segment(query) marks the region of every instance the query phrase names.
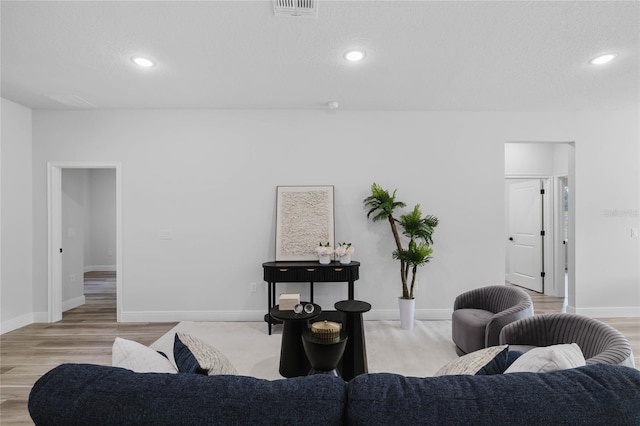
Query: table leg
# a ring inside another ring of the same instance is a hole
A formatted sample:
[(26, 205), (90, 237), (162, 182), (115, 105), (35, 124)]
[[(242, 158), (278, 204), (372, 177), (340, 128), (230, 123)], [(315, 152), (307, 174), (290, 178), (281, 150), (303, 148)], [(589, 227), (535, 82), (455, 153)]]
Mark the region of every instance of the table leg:
[(307, 375), (311, 367), (305, 353), (301, 336), (303, 331), (309, 328), (309, 321), (284, 321), (282, 336), (279, 371), (282, 376), (287, 378)]
[(267, 316), (268, 322), (268, 334), (271, 335), (272, 333), (272, 325), (271, 320), (270, 313), (272, 306), (271, 307), (272, 299), (272, 284), (273, 283), (269, 282), (267, 283), (268, 289), (268, 295), (267, 300), (268, 308), (267, 312), (268, 318)]
[(314, 283), (312, 282), (310, 282), (310, 303), (314, 303)]

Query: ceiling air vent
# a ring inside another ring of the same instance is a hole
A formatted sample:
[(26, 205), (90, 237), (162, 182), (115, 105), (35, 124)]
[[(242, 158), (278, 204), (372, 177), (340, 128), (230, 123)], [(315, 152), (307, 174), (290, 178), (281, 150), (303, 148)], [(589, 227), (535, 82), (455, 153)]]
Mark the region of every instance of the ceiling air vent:
[(275, 16), (300, 17), (306, 17), (317, 18), (318, 0), (273, 0), (274, 12)]

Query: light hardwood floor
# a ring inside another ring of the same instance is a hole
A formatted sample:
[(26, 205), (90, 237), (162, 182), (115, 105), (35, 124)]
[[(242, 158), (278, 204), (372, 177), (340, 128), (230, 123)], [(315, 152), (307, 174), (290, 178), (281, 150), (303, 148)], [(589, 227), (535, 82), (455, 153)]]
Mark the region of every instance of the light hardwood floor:
[(63, 313), (63, 320), (52, 324), (33, 324), (0, 336), (0, 425), (32, 424), (27, 408), (28, 395), (32, 386), (40, 376), (61, 363), (88, 363), (111, 365), (111, 347), (116, 336), (150, 345), (178, 323), (116, 323), (115, 273), (106, 273), (94, 272), (85, 274), (85, 286), (86, 304)]
[[(175, 323), (116, 323), (115, 278), (114, 273), (104, 273), (94, 272), (85, 275), (86, 304), (64, 313), (62, 321), (52, 324), (33, 324), (0, 336), (0, 425), (32, 424), (27, 408), (28, 395), (34, 382), (47, 371), (62, 363), (90, 363), (111, 365), (111, 347), (116, 336), (137, 341), (148, 346), (177, 324)], [(600, 319), (619, 330), (630, 340), (634, 350), (636, 365), (640, 366), (640, 319), (635, 318)], [(562, 311), (563, 299), (541, 295), (530, 291), (532, 297), (536, 314)]]

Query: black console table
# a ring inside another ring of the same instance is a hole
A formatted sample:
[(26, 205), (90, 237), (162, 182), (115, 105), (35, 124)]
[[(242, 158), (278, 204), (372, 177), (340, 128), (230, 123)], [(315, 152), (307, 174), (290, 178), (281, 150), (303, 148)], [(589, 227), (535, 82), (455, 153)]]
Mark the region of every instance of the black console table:
[(338, 261), (334, 261), (328, 264), (321, 264), (316, 261), (272, 261), (263, 263), (264, 276), (264, 280), (268, 285), (268, 309), (264, 319), (268, 324), (268, 331), (270, 335), (272, 326), (275, 322), (269, 313), (276, 304), (276, 283), (285, 283), (308, 282), (310, 286), (309, 302), (313, 303), (313, 297), (314, 283), (321, 282), (348, 282), (348, 300), (354, 300), (354, 281), (358, 280), (360, 262), (353, 261), (348, 264), (342, 264)]

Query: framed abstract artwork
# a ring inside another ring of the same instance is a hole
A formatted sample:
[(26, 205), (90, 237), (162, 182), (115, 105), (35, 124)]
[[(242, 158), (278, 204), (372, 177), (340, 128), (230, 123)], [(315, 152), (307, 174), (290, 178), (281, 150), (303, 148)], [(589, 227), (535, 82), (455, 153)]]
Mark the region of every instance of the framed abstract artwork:
[(277, 186), (276, 232), (276, 261), (295, 261), (314, 260), (318, 259), (315, 249), (320, 244), (329, 242), (330, 246), (334, 247), (334, 186)]

